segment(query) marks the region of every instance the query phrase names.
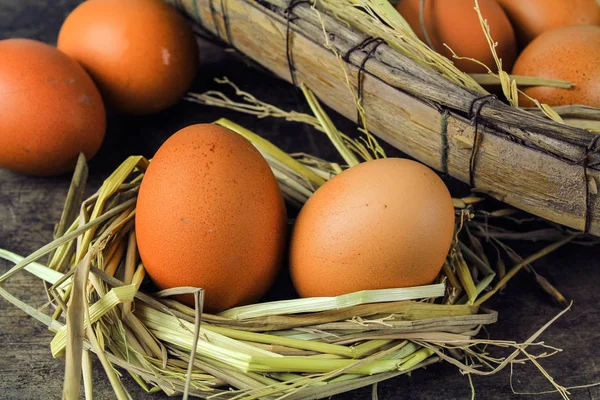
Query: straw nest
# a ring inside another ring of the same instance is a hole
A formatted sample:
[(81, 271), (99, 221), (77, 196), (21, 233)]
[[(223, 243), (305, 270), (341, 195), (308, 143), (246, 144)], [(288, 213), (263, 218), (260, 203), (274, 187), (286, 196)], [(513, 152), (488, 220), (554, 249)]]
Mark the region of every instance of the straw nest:
[[(582, 236), (548, 229), (555, 242), (524, 260), (502, 241), (511, 233), (494, 226), (493, 219), (514, 216), (512, 208), (488, 212), (474, 208), (483, 199), (476, 197), (454, 199), (456, 211), (456, 237), (441, 274), (431, 286), (358, 292), (333, 298), (292, 299), (239, 307), (214, 315), (202, 313), (202, 288), (177, 288), (154, 293), (139, 259), (134, 232), (135, 205), (139, 187), (149, 161), (140, 156), (131, 156), (109, 176), (97, 193), (87, 199), (82, 199), (87, 173), (85, 161), (81, 156), (54, 240), (26, 258), (1, 250), (0, 256), (17, 264), (0, 278), (0, 284), (22, 269), (44, 280), (50, 301), (41, 309), (24, 303), (0, 287), (0, 295), (56, 332), (51, 344), (52, 356), (66, 358), (64, 393), (66, 398), (78, 397), (82, 370), (86, 393), (92, 393), (91, 354), (97, 355), (119, 399), (129, 398), (114, 367), (127, 371), (148, 393), (161, 390), (170, 395), (179, 393), (206, 398), (250, 399), (257, 398), (322, 398), (388, 379), (445, 359), (467, 374), (493, 374), (513, 362), (520, 353), (534, 359), (552, 354), (554, 350), (535, 356), (526, 351), (545, 327), (524, 343), (475, 339), (482, 326), (495, 322), (498, 314), (480, 305), (506, 283), (515, 273), (549, 252)], [(300, 206), (318, 186), (347, 167), (303, 154), (289, 155), (267, 141), (228, 120), (215, 121), (252, 141), (269, 163), (287, 200)], [(225, 102), (227, 106), (311, 124), (326, 133), (348, 163), (386, 156), (374, 137), (355, 140), (337, 130), (309, 89), (303, 89), (314, 116), (281, 110), (260, 101), (224, 79), (243, 100), (236, 103), (218, 91), (188, 97), (197, 101)], [(483, 250), (481, 238), (491, 241), (499, 251), (516, 263), (508, 272), (501, 259), (493, 267)], [(183, 293), (193, 293), (197, 303), (194, 310), (168, 297)], [(484, 348), (493, 344), (512, 351), (504, 358), (491, 357)], [(540, 285), (558, 299), (564, 301), (560, 293), (539, 275)], [(46, 266), (37, 261), (48, 255)]]

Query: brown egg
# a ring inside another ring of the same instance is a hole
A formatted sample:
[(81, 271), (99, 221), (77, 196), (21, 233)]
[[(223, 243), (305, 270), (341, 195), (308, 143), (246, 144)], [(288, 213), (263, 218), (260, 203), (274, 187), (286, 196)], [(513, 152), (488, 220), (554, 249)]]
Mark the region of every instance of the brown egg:
[(389, 158), (370, 161), (348, 169), (319, 188), (302, 209), (296, 221), (292, 236), (290, 252), (290, 270), (295, 287), (302, 297), (333, 296), (361, 290), (415, 286), (431, 283), (440, 271), (451, 246), (454, 227), (454, 211), (451, 197), (448, 190), (440, 178), (431, 170), (422, 164), (404, 159)]
[(36, 175), (56, 175), (73, 169), (81, 151), (89, 160), (97, 153), (105, 134), (105, 110), (100, 94), (91, 79), (80, 65), (52, 46), (36, 41), (24, 39), (9, 39), (0, 41), (1, 60), (0, 65), (0, 166), (25, 174)]
[(121, 113), (146, 114), (163, 110), (175, 104), (187, 91), (194, 79), (197, 67), (197, 49), (194, 36), (186, 20), (170, 6), (161, 0), (87, 0), (76, 8), (68, 17), (61, 28), (58, 41), (58, 47), (83, 65), (97, 83), (108, 105)]
[(547, 31), (566, 26), (575, 25), (600, 25), (600, 5), (594, 0), (497, 0), (504, 10), (513, 24), (517, 37), (518, 42), (522, 46), (526, 45), (539, 35)]
[[(452, 60), (459, 70), (469, 73), (483, 73), (487, 71), (484, 67), (470, 60), (464, 60), (454, 59), (451, 51), (444, 46), (445, 42), (459, 57), (466, 57), (473, 58), (485, 64), (494, 72), (498, 70), (474, 7), (474, 0), (426, 0), (424, 14), (424, 25), (434, 50)], [(507, 17), (495, 0), (479, 0), (480, 9), (484, 18), (488, 20), (493, 40), (498, 43), (496, 50), (502, 61), (504, 70), (510, 71), (516, 56), (516, 41), (513, 29)], [(420, 21), (420, 10), (421, 0), (400, 0), (396, 8), (410, 25), (419, 38), (427, 43)]]
[[(533, 76), (570, 81), (574, 83), (576, 87), (569, 89), (565, 89), (546, 87), (531, 87), (523, 89), (525, 93), (541, 102), (554, 106), (576, 104), (582, 104), (594, 107), (600, 107), (600, 27), (575, 25), (546, 32), (537, 38), (526, 47), (517, 60), (512, 74), (518, 75)], [(520, 104), (524, 106), (534, 106), (533, 102), (520, 95)]]
[[(142, 182), (137, 204), (136, 219), (137, 243), (146, 271), (160, 289), (184, 286), (205, 288), (205, 311), (215, 312), (239, 305), (257, 301), (273, 283), (282, 260), (286, 233), (286, 213), (283, 198), (277, 182), (268, 164), (250, 142), (228, 129), (212, 124), (198, 124), (178, 131), (162, 145), (151, 162)], [(182, 300), (192, 305), (189, 297)]]

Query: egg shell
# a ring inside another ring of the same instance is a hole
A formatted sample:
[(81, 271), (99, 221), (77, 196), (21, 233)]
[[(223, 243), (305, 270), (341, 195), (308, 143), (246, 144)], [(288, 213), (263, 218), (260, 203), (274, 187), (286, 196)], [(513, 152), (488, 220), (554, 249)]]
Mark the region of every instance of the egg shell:
[(454, 228), (454, 210), (450, 194), (442, 180), (431, 170), (422, 164), (405, 159), (387, 158), (363, 163), (346, 170), (319, 188), (303, 207), (295, 223), (290, 246), (290, 272), (296, 289), (302, 297), (334, 296), (366, 289), (380, 289), (430, 284), (440, 271), (451, 246)]
[(545, 32), (562, 27), (573, 25), (600, 25), (600, 5), (594, 0), (497, 0), (511, 21), (515, 30), (519, 44), (525, 46), (538, 36)]
[[(257, 301), (273, 283), (282, 261), (286, 232), (286, 212), (282, 195), (277, 182), (268, 164), (250, 142), (228, 129), (213, 124), (199, 124), (182, 129), (169, 138), (160, 148), (151, 162), (142, 182), (136, 209), (136, 234), (140, 255), (147, 272), (155, 284), (162, 289), (184, 286), (205, 288), (205, 311), (215, 312), (239, 305)], [(189, 295), (182, 300), (193, 305)]]
[[(531, 87), (523, 89), (525, 93), (541, 102), (554, 106), (580, 104), (600, 108), (600, 27), (592, 26), (574, 25), (546, 32), (537, 38), (526, 47), (519, 57), (513, 70), (513, 74), (555, 79), (569, 81), (576, 85), (570, 89), (546, 87)], [(520, 104), (524, 106), (534, 106), (534, 103), (523, 96), (519, 97)]]
[(82, 64), (97, 83), (108, 105), (117, 112), (141, 115), (161, 111), (175, 104), (187, 91), (194, 79), (197, 68), (197, 48), (194, 36), (186, 20), (173, 8), (161, 0), (88, 0), (79, 5), (65, 20), (59, 34), (58, 47)]
[[(459, 57), (466, 57), (473, 58), (483, 63), (494, 71), (498, 70), (482, 28), (472, 0), (426, 0), (424, 11), (424, 25), (434, 50), (448, 58), (461, 70), (468, 73), (485, 73), (488, 69), (470, 60), (454, 59), (452, 53), (444, 44), (448, 45)], [(479, 4), (482, 15), (488, 22), (493, 40), (499, 44), (496, 50), (503, 63), (503, 69), (509, 71), (512, 67), (517, 54), (515, 34), (510, 22), (496, 0), (479, 0)], [(400, 0), (397, 5), (397, 9), (420, 39), (427, 43), (420, 21), (420, 12), (421, 0)]]
[(105, 135), (106, 120), (103, 102), (99, 92), (92, 80), (80, 65), (55, 48), (43, 43), (26, 39), (8, 39), (0, 41), (0, 52), (2, 60), (0, 66), (0, 166), (25, 174), (34, 175), (55, 175), (72, 170), (75, 166), (79, 153), (83, 152), (88, 160), (94, 156), (100, 147)]

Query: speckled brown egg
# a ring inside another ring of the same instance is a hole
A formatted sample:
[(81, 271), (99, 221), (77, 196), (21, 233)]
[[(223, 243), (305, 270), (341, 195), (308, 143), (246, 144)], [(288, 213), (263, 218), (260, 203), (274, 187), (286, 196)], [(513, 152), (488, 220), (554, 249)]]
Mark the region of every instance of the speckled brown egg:
[(511, 21), (515, 30), (519, 43), (524, 46), (543, 33), (555, 29), (572, 25), (600, 25), (600, 5), (594, 0), (498, 0)]
[[(576, 25), (553, 30), (545, 33), (538, 37), (526, 47), (519, 57), (513, 70), (513, 74), (572, 81), (575, 85), (572, 89), (565, 89), (546, 87), (531, 87), (523, 89), (526, 94), (544, 103), (554, 106), (576, 104), (581, 104), (600, 108), (600, 26), (582, 26)], [(524, 106), (534, 106), (533, 102), (520, 95), (520, 103)]]
[[(136, 213), (136, 232), (139, 251), (146, 270), (155, 284), (162, 289), (184, 286), (205, 288), (205, 310), (213, 312), (256, 301), (264, 294), (274, 281), (282, 260), (286, 231), (286, 214), (283, 198), (277, 182), (268, 164), (250, 142), (228, 129), (212, 124), (198, 124), (182, 129), (169, 138), (160, 148), (151, 162), (141, 184)], [(191, 305), (190, 297), (182, 299)]]
[(405, 159), (389, 158), (362, 163), (343, 172), (319, 188), (302, 209), (295, 223), (290, 248), (290, 270), (294, 285), (302, 297), (333, 296), (361, 290), (403, 287), (428, 284), (433, 281), (440, 271), (451, 246), (454, 227), (454, 210), (450, 194), (442, 180), (431, 170), (422, 164)]
[(195, 77), (197, 66), (197, 49), (193, 33), (183, 16), (162, 0), (89, 0), (84, 2), (73, 11), (64, 22), (59, 34), (58, 47), (83, 65), (96, 82), (109, 106), (119, 112), (134, 114), (147, 114), (163, 110), (175, 104), (187, 91)]
[[(481, 62), (494, 71), (498, 70), (482, 28), (472, 0), (426, 0), (423, 17), (425, 29), (433, 47), (436, 51), (453, 61), (457, 68), (468, 73), (482, 73), (487, 72), (486, 68), (470, 60), (454, 59), (452, 53), (444, 44), (448, 45), (459, 57), (466, 57), (473, 58)], [(495, 0), (479, 0), (479, 4), (482, 15), (488, 22), (493, 40), (498, 43), (496, 50), (503, 63), (503, 69), (509, 71), (512, 67), (517, 54), (516, 47), (516, 41), (514, 31), (506, 15)], [(421, 0), (400, 0), (397, 5), (397, 9), (420, 39), (426, 42), (425, 34), (420, 21)]]
[(8, 39), (0, 41), (0, 146), (0, 166), (25, 174), (36, 175), (56, 175), (73, 169), (80, 151), (89, 159), (97, 153), (105, 134), (105, 110), (100, 94), (91, 79), (80, 65), (55, 48), (43, 43), (26, 39)]

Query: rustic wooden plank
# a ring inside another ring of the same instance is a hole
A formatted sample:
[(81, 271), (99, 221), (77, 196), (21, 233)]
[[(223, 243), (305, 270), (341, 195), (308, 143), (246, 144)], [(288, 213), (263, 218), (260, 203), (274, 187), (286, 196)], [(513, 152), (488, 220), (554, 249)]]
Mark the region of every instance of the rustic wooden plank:
[[(480, 127), (483, 137), (477, 156), (475, 175), (476, 189), (514, 206), (550, 220), (578, 229), (583, 229), (585, 218), (585, 184), (583, 168), (541, 151), (507, 140), (499, 130)], [(388, 82), (379, 77), (385, 71), (368, 66), (377, 65), (377, 60), (368, 60), (364, 83), (364, 103), (369, 128), (375, 134), (411, 156), (438, 170), (442, 169), (443, 138), (441, 132), (441, 116), (437, 107), (389, 84), (390, 79), (400, 80), (401, 75), (387, 74)], [(253, 1), (243, 0), (187, 0), (183, 2), (186, 11), (205, 28), (227, 41), (234, 47), (283, 79), (291, 81), (286, 52), (286, 22), (284, 18)], [(356, 109), (354, 99), (358, 70), (356, 64), (344, 64), (318, 41), (305, 34), (310, 28), (309, 22), (297, 20), (293, 24), (292, 53), (298, 81), (304, 83), (313, 90), (322, 101), (349, 119), (356, 120)], [(472, 122), (453, 112), (449, 118), (447, 137), (448, 142), (447, 169), (450, 175), (465, 182), (469, 181), (469, 163), (475, 132)], [(507, 125), (502, 128), (525, 140), (535, 141), (550, 150), (561, 151), (565, 157), (580, 158), (582, 149), (574, 144)], [(592, 220), (590, 232), (600, 236), (600, 201), (596, 195), (592, 195), (590, 205)], [(590, 178), (600, 183), (600, 171), (589, 169)], [(342, 40), (330, 35), (330, 42)], [(583, 143), (585, 138), (583, 134), (576, 137)], [(346, 69), (351, 88), (347, 88)], [(489, 113), (498, 113), (496, 108)]]

